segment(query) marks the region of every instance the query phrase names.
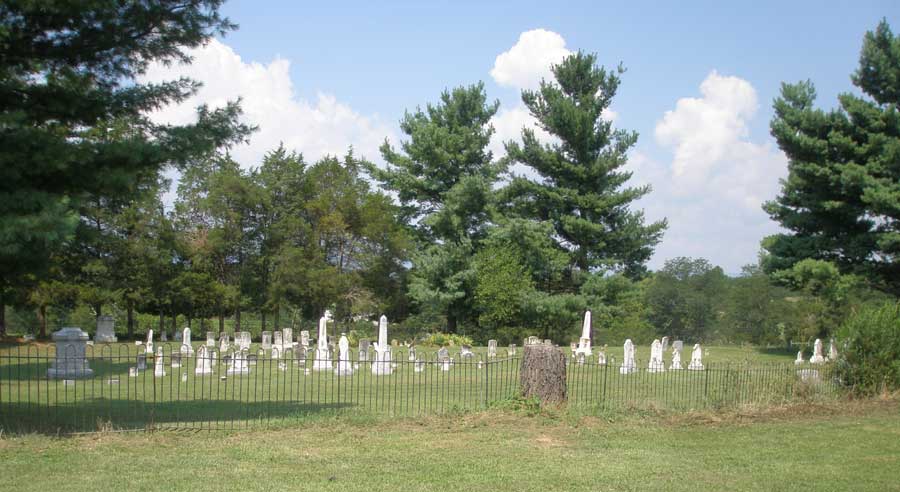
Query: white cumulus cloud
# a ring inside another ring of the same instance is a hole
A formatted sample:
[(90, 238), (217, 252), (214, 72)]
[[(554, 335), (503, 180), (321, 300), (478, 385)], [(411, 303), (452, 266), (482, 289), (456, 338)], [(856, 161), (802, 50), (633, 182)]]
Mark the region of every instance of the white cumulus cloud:
[(258, 166), (263, 155), (283, 142), (287, 149), (302, 152), (309, 162), (327, 154), (342, 155), (352, 144), (357, 154), (373, 160), (379, 159), (378, 146), (394, 132), (376, 116), (361, 115), (329, 93), (321, 92), (312, 100), (303, 99), (295, 93), (289, 70), (291, 62), (279, 57), (265, 64), (244, 60), (229, 46), (216, 39), (192, 52), (193, 62), (189, 65), (174, 65), (168, 67), (154, 63), (142, 77), (141, 82), (157, 82), (185, 76), (204, 83), (197, 94), (181, 104), (168, 106), (152, 115), (155, 121), (183, 124), (194, 120), (196, 106), (205, 103), (213, 107), (220, 107), (230, 100), (242, 99), (243, 119), (246, 123), (257, 125), (260, 129), (251, 136), (250, 143), (232, 149), (232, 156), (245, 167)]
[(566, 42), (560, 34), (543, 29), (535, 29), (521, 33), (516, 44), (507, 51), (498, 55), (490, 74), (499, 85), (521, 89), (533, 89), (537, 88), (541, 79), (552, 79), (551, 65), (559, 63), (563, 58), (571, 53), (566, 47)]
[(787, 158), (770, 141), (756, 142), (749, 137), (748, 125), (758, 110), (758, 98), (755, 90), (749, 82), (738, 77), (721, 75), (713, 70), (700, 85), (700, 97), (683, 97), (656, 123), (655, 141), (671, 154), (671, 160), (654, 160), (641, 153), (632, 155), (631, 169), (635, 171), (635, 181), (652, 184), (654, 190), (640, 202), (650, 219), (669, 218), (669, 227), (654, 259), (654, 267), (661, 267), (661, 260), (679, 256), (704, 257), (733, 273), (738, 272), (741, 265), (755, 261), (761, 238), (777, 231), (777, 225), (770, 220), (761, 208), (763, 202), (776, 196), (779, 190), (779, 179), (787, 174)]

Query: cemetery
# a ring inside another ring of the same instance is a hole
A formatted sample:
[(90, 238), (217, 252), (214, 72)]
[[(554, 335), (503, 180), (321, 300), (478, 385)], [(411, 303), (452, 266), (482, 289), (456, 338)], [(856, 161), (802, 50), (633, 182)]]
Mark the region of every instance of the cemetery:
[(898, 5), (886, 0), (804, 4), (788, 2), (425, 2), (313, 2), (225, 0), (5, 0), (0, 6), (0, 463), (0, 490), (421, 491), (900, 490), (900, 45)]

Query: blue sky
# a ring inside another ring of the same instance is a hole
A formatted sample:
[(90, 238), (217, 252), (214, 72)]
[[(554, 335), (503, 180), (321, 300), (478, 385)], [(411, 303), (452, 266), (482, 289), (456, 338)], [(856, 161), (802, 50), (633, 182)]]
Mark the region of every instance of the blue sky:
[[(147, 80), (160, 80), (184, 73), (206, 83), (206, 88), (184, 107), (163, 110), (157, 118), (178, 122), (190, 117), (189, 107), (203, 101), (216, 105), (238, 94), (244, 98), (249, 120), (262, 126), (249, 147), (234, 152), (244, 165), (254, 165), (264, 150), (282, 141), (313, 159), (351, 145), (375, 161), (377, 145), (386, 137), (395, 143), (399, 136), (397, 122), (405, 110), (436, 100), (443, 89), (484, 80), (489, 98), (501, 100), (501, 117), (496, 124), (499, 139), (514, 138), (522, 124), (532, 124), (520, 106), (519, 89), (542, 74), (536, 60), (554, 59), (571, 50), (594, 51), (605, 66), (621, 63), (628, 69), (610, 115), (616, 126), (640, 133), (631, 164), (636, 183), (650, 183), (655, 191), (639, 203), (651, 220), (669, 216), (670, 228), (650, 265), (656, 269), (673, 256), (704, 256), (733, 274), (755, 258), (760, 238), (777, 230), (759, 209), (759, 202), (773, 197), (786, 163), (768, 133), (772, 99), (777, 96), (781, 82), (811, 79), (818, 89), (820, 106), (833, 107), (837, 93), (851, 90), (849, 75), (855, 69), (863, 35), (884, 17), (900, 31), (900, 6), (895, 2), (742, 2), (727, 6), (722, 2), (490, 2), (270, 2), (230, 1), (222, 10), (241, 28), (195, 54), (194, 67), (151, 68)], [(504, 64), (497, 57), (510, 52)]]

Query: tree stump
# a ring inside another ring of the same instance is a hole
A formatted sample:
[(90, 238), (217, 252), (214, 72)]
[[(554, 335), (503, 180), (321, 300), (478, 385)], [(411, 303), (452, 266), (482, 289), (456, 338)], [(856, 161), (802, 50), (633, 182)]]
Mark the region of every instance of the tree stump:
[(566, 369), (566, 357), (558, 348), (550, 345), (529, 345), (524, 348), (524, 355), (520, 372), (520, 382), (523, 396), (527, 398), (537, 397), (543, 405), (564, 403), (567, 398)]

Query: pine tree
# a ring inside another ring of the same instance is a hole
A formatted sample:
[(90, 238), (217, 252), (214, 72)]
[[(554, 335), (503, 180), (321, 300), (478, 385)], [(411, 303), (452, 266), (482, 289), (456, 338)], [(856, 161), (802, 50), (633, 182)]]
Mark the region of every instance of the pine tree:
[(78, 206), (87, 197), (111, 197), (133, 193), (136, 184), (167, 164), (180, 164), (243, 136), (250, 129), (235, 122), (240, 109), (235, 103), (218, 110), (200, 109), (197, 123), (180, 126), (154, 125), (145, 115), (169, 103), (182, 101), (196, 90), (197, 84), (187, 79), (158, 84), (138, 84), (135, 79), (152, 62), (190, 61), (186, 49), (201, 45), (213, 35), (236, 27), (218, 13), (222, 0), (175, 1), (149, 0), (122, 2), (98, 1), (85, 2), (8, 0), (0, 8), (0, 164), (0, 277), (7, 286), (26, 282), (29, 273), (38, 274), (46, 270), (52, 252), (72, 237), (79, 221)]
[(537, 91), (523, 91), (522, 100), (542, 128), (556, 138), (554, 142), (542, 144), (532, 129), (523, 129), (521, 145), (514, 142), (507, 143), (508, 161), (527, 165), (537, 173), (540, 179), (534, 180), (521, 176), (512, 176), (511, 182), (503, 191), (504, 212), (509, 217), (523, 218), (552, 224), (556, 246), (570, 255), (572, 269), (585, 271), (595, 269), (621, 271), (631, 276), (640, 275), (667, 225), (665, 221), (645, 225), (643, 212), (629, 210), (629, 204), (650, 192), (649, 186), (624, 187), (632, 173), (621, 170), (627, 159), (626, 152), (636, 143), (637, 133), (615, 129), (603, 114), (616, 94), (623, 69), (612, 72), (597, 66), (595, 55), (577, 52), (551, 68), (556, 81), (543, 81)]
[(841, 272), (859, 275), (883, 291), (900, 294), (900, 178), (900, 40), (894, 36), (886, 22), (882, 21), (874, 32), (868, 32), (865, 37), (857, 71), (852, 76), (853, 83), (865, 96), (844, 93), (839, 96), (840, 108), (829, 111), (813, 108), (816, 93), (812, 83), (783, 84), (780, 97), (774, 101), (775, 115), (771, 123), (771, 131), (781, 149), (789, 157), (788, 177), (783, 180), (780, 195), (763, 205), (770, 217), (790, 232), (770, 236), (762, 242), (767, 254), (763, 265), (767, 272), (788, 270), (803, 260), (816, 260), (833, 263)]

